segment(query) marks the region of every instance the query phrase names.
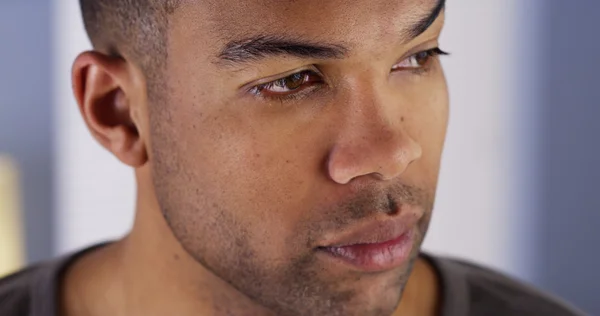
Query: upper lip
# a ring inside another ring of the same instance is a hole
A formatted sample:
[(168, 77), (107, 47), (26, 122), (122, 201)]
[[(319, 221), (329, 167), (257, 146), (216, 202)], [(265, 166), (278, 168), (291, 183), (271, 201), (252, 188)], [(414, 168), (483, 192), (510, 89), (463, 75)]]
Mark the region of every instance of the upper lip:
[(389, 217), (383, 220), (372, 221), (362, 224), (355, 228), (337, 235), (324, 243), (320, 248), (332, 248), (343, 247), (362, 244), (375, 244), (382, 243), (396, 239), (408, 232), (414, 227), (421, 216), (411, 212), (394, 216), (396, 217)]

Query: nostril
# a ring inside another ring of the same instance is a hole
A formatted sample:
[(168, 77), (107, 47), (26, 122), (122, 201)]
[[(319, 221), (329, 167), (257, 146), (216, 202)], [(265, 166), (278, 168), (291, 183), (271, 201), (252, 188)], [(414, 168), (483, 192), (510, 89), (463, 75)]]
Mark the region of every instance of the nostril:
[(383, 173), (379, 172), (374, 172), (370, 174), (374, 177), (378, 180), (382, 180), (383, 181), (388, 180), (384, 175)]
[(398, 205), (392, 196), (388, 193), (387, 195), (388, 201), (388, 212), (385, 212), (390, 215), (394, 215), (398, 213), (399, 212)]

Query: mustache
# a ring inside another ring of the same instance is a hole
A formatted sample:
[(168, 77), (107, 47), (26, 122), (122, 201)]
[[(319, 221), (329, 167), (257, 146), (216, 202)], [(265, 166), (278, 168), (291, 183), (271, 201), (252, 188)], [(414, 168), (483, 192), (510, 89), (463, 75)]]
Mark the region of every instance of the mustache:
[(398, 211), (399, 205), (413, 205), (424, 206), (428, 200), (427, 195), (422, 189), (404, 184), (399, 184), (392, 187), (388, 187), (385, 191), (375, 190), (361, 191), (358, 195), (338, 206), (339, 209), (345, 209), (347, 214), (351, 219), (358, 220), (368, 217), (374, 213), (385, 213), (391, 215)]
[(408, 205), (420, 207), (426, 212), (430, 211), (433, 206), (433, 194), (426, 190), (415, 186), (402, 183), (389, 185), (384, 188), (375, 188), (377, 187), (364, 188), (359, 191), (352, 197), (336, 205), (321, 209), (311, 214), (321, 214), (318, 219), (311, 220), (311, 223), (307, 223), (310, 231), (316, 234), (315, 236), (324, 231), (335, 231), (340, 230), (350, 225), (368, 220), (381, 213), (387, 214), (391, 216), (401, 211), (402, 205)]

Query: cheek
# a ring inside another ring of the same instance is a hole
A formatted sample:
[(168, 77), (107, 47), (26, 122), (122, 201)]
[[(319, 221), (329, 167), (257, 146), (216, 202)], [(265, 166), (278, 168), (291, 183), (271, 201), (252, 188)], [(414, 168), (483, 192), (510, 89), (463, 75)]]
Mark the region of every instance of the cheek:
[(290, 131), (283, 127), (274, 129), (277, 133), (270, 133), (271, 129), (258, 131), (249, 127), (241, 129), (244, 135), (232, 135), (231, 142), (236, 142), (236, 158), (225, 162), (220, 168), (235, 170), (235, 174), (221, 190), (228, 193), (227, 203), (236, 203), (229, 206), (239, 219), (244, 221), (248, 228), (252, 230), (253, 239), (251, 242), (265, 251), (271, 251), (270, 256), (294, 256), (305, 243), (301, 242), (303, 235), (296, 225), (311, 208), (311, 199), (315, 199), (315, 193), (318, 165), (320, 161), (318, 151), (304, 144), (308, 143), (295, 136), (304, 134)]
[(412, 174), (418, 174), (417, 178), (421, 179), (427, 187), (435, 187), (437, 182), (443, 147), (445, 140), (447, 128), (449, 111), (449, 104), (447, 87), (444, 75), (439, 69), (431, 79), (414, 86), (407, 91), (409, 102), (407, 108), (407, 113), (405, 123), (405, 127), (410, 136), (417, 140), (423, 150), (421, 158), (409, 169)]
[[(304, 128), (281, 123), (272, 123), (265, 124), (265, 120), (236, 114), (227, 114), (221, 111), (213, 116), (205, 112), (201, 114), (194, 110), (173, 112), (173, 121), (179, 122), (162, 130), (171, 131), (177, 141), (166, 142), (169, 152), (175, 156), (175, 162), (181, 171), (165, 175), (173, 180), (171, 196), (179, 205), (176, 209), (188, 235), (179, 239), (196, 240), (209, 238), (224, 244), (243, 237), (249, 248), (259, 250), (254, 256), (263, 261), (287, 258), (296, 254), (307, 243), (301, 239), (302, 232), (297, 231), (296, 224), (310, 207), (310, 196), (314, 197), (314, 173), (318, 171), (319, 155), (314, 146), (316, 138), (306, 134)], [(197, 241), (188, 248), (196, 248), (197, 253), (218, 253), (219, 249), (200, 249)]]

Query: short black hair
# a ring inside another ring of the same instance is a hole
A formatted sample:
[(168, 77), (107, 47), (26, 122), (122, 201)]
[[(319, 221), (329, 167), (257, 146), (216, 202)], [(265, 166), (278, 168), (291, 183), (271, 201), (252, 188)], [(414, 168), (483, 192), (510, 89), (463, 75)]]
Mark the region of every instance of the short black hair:
[(178, 5), (179, 0), (80, 0), (80, 4), (84, 23), (87, 33), (95, 50), (111, 56), (124, 57), (137, 64), (145, 73), (149, 80), (158, 74), (167, 57), (167, 33), (169, 17), (175, 10)]

